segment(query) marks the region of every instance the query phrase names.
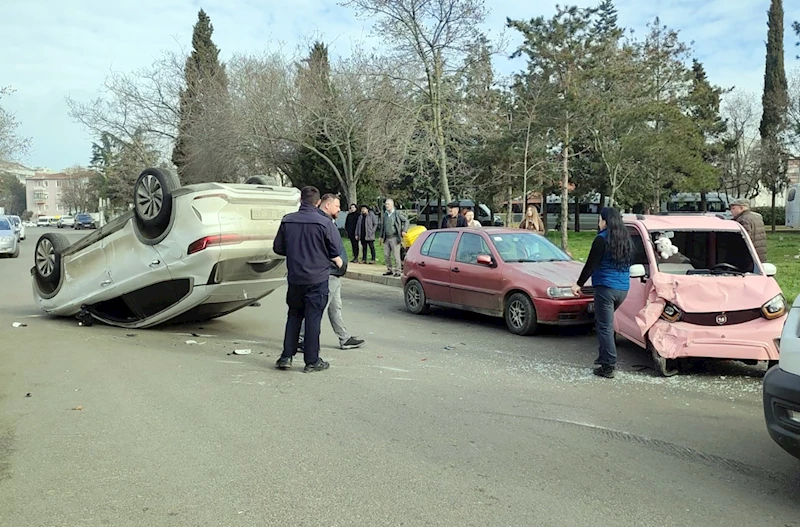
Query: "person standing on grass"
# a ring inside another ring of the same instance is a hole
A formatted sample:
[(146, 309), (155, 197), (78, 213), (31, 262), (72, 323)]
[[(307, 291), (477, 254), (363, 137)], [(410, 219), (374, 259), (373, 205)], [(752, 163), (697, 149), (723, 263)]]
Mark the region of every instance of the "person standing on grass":
[[(332, 327), (339, 340), (340, 349), (351, 349), (360, 347), (365, 341), (352, 336), (346, 329), (342, 315), (342, 309), (343, 305), (341, 296), (342, 278), (346, 275), (348, 259), (343, 241), (340, 236), (339, 242), (340, 248), (339, 255), (343, 262), (341, 266), (336, 266), (332, 261), (330, 266), (328, 315)], [(332, 194), (324, 194), (318, 209), (325, 218), (332, 220), (334, 224), (340, 211), (340, 201), (338, 197)], [(304, 345), (304, 340), (302, 336), (304, 332), (305, 320), (301, 327), (298, 351), (303, 351)]]
[[(409, 221), (403, 214), (395, 209), (393, 199), (386, 199), (385, 206), (385, 212), (383, 218), (383, 227), (382, 238), (384, 245), (384, 254), (387, 267), (387, 271), (383, 276), (400, 276), (402, 271), (401, 252), (401, 241), (403, 236), (405, 236), (409, 226)], [(392, 264), (392, 255), (394, 258), (394, 268)]]
[(594, 370), (594, 374), (602, 377), (613, 378), (617, 359), (613, 322), (615, 312), (626, 298), (630, 285), (629, 276), (633, 250), (632, 242), (619, 212), (615, 209), (606, 207), (601, 210), (598, 222), (598, 234), (593, 242), (586, 262), (576, 284), (572, 286), (572, 293), (578, 296), (585, 282), (591, 277), (594, 291), (595, 321), (599, 352), (599, 356), (595, 363), (600, 366)]
[(750, 238), (758, 256), (760, 261), (763, 263), (767, 261), (767, 240), (765, 226), (761, 215), (751, 210), (749, 200), (745, 199), (736, 199), (730, 203), (730, 209), (734, 220), (744, 227)]
[(332, 261), (338, 268), (344, 265), (340, 255), (341, 237), (333, 222), (320, 213), (317, 208), (320, 202), (320, 193), (316, 187), (307, 186), (301, 189), (301, 204), (298, 211), (284, 216), (273, 244), (274, 252), (286, 258), (288, 285), (286, 299), (288, 310), (282, 353), (275, 366), (283, 370), (291, 368), (292, 359), (298, 348), (301, 327), (305, 320), (304, 373), (326, 370), (330, 364), (319, 357), (319, 343), (321, 320), (328, 301), (330, 268)]
[(371, 257), (368, 264), (375, 264), (376, 259), (375, 244), (376, 232), (378, 224), (378, 219), (374, 212), (365, 205), (361, 205), (361, 213), (357, 219), (356, 228), (356, 239), (360, 241), (362, 249), (362, 263), (367, 263), (367, 249), (369, 249)]
[(351, 203), (349, 206), (347, 215), (345, 221), (345, 230), (349, 238), (353, 255), (353, 263), (358, 262), (359, 252), (359, 244), (357, 236), (357, 230), (356, 228), (359, 217), (356, 205)]

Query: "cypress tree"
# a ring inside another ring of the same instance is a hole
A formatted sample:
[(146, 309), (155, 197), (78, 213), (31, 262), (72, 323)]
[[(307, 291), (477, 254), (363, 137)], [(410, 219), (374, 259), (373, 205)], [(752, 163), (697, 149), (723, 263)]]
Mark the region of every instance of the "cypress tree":
[(784, 31), (784, 15), (782, 0), (772, 0), (768, 15), (768, 33), (766, 47), (766, 57), (764, 81), (764, 90), (762, 98), (763, 113), (760, 125), (760, 131), (762, 150), (762, 182), (772, 191), (772, 230), (775, 231), (775, 207), (776, 193), (780, 191), (785, 183), (785, 153), (782, 147), (781, 137), (785, 129), (786, 112), (788, 103), (787, 83), (784, 66), (784, 49), (783, 45)]
[(184, 71), (186, 87), (180, 91), (179, 112), (179, 129), (171, 159), (177, 168), (180, 179), (185, 182), (196, 182), (191, 173), (190, 164), (190, 143), (192, 123), (197, 121), (204, 109), (209, 97), (227, 88), (227, 77), (224, 66), (219, 59), (220, 50), (212, 40), (213, 28), (210, 18), (203, 9), (199, 10), (197, 22), (194, 26), (192, 40), (192, 51), (186, 60)]

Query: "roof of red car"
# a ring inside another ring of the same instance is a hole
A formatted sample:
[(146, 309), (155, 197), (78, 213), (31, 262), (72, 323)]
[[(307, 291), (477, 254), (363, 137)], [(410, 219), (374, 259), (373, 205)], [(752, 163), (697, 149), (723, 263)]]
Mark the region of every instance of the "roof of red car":
[(674, 215), (623, 215), (624, 223), (639, 223), (649, 231), (680, 230), (703, 230), (726, 231), (737, 231), (741, 229), (737, 222), (720, 218), (714, 215), (692, 214), (682, 215), (678, 214)]

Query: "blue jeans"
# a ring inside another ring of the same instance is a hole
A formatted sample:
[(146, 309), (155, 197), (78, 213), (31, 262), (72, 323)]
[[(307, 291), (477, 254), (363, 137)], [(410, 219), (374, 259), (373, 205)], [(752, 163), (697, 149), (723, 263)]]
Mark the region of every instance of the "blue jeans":
[(315, 364), (319, 359), (321, 322), (329, 298), (329, 283), (327, 279), (323, 282), (310, 285), (288, 285), (286, 300), (289, 309), (287, 319), (282, 353), (281, 358), (291, 358), (297, 351), (301, 327), (305, 320), (304, 351), (304, 359), (306, 364)]
[(599, 351), (599, 358), (601, 365), (615, 366), (617, 358), (613, 321), (614, 323), (614, 313), (619, 307), (625, 299), (627, 295), (627, 291), (615, 289), (604, 286), (594, 286), (595, 320)]

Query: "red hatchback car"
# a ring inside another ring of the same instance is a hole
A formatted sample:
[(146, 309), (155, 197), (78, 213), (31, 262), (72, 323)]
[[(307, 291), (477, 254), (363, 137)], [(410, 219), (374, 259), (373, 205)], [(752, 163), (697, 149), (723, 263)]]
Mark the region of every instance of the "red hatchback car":
[(433, 305), (461, 309), (504, 318), (510, 332), (521, 335), (534, 334), (539, 324), (560, 325), (592, 324), (594, 320), (593, 288), (584, 286), (579, 297), (574, 296), (570, 288), (577, 280), (583, 266), (544, 237), (521, 229), (496, 228), (462, 229), (442, 229), (423, 232), (406, 253), (402, 278), (406, 308), (412, 313), (423, 314)]

